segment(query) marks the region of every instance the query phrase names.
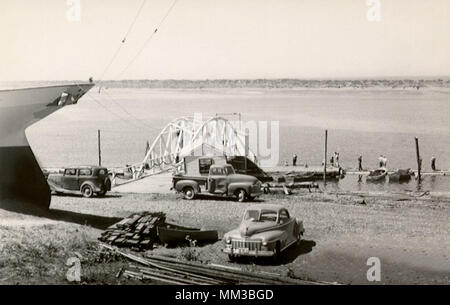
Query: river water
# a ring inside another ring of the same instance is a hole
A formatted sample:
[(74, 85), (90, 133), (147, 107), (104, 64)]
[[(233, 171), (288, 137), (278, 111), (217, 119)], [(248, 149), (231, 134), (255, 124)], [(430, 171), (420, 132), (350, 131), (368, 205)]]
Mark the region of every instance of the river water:
[[(438, 169), (450, 169), (450, 91), (444, 89), (398, 90), (364, 89), (290, 89), (286, 90), (272, 89), (199, 89), (195, 90), (131, 89), (104, 89), (100, 95), (95, 87), (88, 95), (82, 98), (76, 106), (68, 106), (31, 127), (26, 131), (31, 144), (43, 167), (51, 167), (97, 163), (97, 129), (102, 130), (102, 159), (105, 166), (118, 166), (142, 161), (147, 140), (151, 143), (164, 126), (174, 118), (202, 113), (204, 118), (220, 113), (240, 112), (244, 121), (279, 121), (279, 164), (291, 161), (293, 152), (298, 155), (298, 164), (320, 165), (324, 157), (324, 131), (328, 128), (328, 160), (333, 152), (340, 152), (340, 164), (346, 168), (356, 168), (357, 158), (361, 153), (365, 169), (378, 167), (378, 158), (381, 153), (388, 158), (388, 168), (417, 168), (414, 137), (418, 137), (424, 170), (429, 172), (431, 156), (436, 157)], [(339, 182), (335, 187), (347, 189), (375, 190), (379, 189), (416, 190), (415, 180), (408, 184), (373, 184), (357, 182), (357, 176), (349, 176)], [(421, 188), (442, 191), (450, 190), (450, 177), (425, 177)]]

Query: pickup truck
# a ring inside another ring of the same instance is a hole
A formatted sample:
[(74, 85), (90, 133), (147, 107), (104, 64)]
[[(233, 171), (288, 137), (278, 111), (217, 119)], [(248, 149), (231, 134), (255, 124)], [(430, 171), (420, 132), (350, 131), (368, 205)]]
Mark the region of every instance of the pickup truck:
[(226, 196), (235, 196), (239, 202), (243, 202), (247, 200), (251, 201), (262, 193), (261, 187), (261, 183), (257, 178), (248, 175), (236, 174), (232, 165), (225, 164), (223, 165), (211, 165), (208, 176), (190, 176), (178, 174), (173, 177), (173, 189), (184, 194), (184, 198), (188, 200), (194, 199), (197, 194), (203, 191), (210, 194)]

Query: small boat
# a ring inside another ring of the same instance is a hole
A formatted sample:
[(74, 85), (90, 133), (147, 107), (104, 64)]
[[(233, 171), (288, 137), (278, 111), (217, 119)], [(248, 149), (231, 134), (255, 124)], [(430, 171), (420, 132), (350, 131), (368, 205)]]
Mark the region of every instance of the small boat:
[(284, 177), (285, 181), (299, 182), (312, 181), (314, 180), (314, 176), (315, 174), (310, 172), (307, 172), (303, 173), (287, 173)]
[(382, 169), (382, 168), (380, 169), (372, 170), (366, 178), (366, 181), (375, 182), (384, 180), (387, 174), (387, 173), (386, 169)]
[(218, 232), (215, 230), (201, 230), (197, 228), (190, 228), (166, 223), (166, 226), (158, 226), (157, 229), (159, 239), (162, 244), (177, 244), (188, 243), (191, 241), (195, 241), (199, 244), (203, 244), (209, 242), (214, 242), (218, 240)]
[(399, 169), (396, 171), (392, 173), (388, 174), (389, 178), (389, 182), (398, 182), (409, 181), (411, 178), (412, 173), (410, 168), (406, 169)]

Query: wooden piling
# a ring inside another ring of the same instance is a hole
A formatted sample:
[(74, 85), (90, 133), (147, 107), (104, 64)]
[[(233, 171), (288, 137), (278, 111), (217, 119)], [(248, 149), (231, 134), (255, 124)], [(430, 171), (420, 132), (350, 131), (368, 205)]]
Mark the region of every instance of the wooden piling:
[(99, 166), (101, 166), (101, 133), (99, 129), (98, 131), (98, 158)]
[(325, 141), (324, 146), (325, 144), (324, 153), (324, 165), (323, 178), (324, 186), (326, 183), (326, 175), (327, 159), (327, 142), (328, 132), (329, 131), (325, 130)]
[(249, 152), (249, 135), (247, 131), (245, 134), (245, 153), (244, 160), (245, 174), (247, 174), (248, 170), (248, 164), (247, 160)]
[(421, 179), (421, 163), (420, 159), (419, 144), (418, 139), (419, 138), (415, 137), (416, 154), (417, 161), (418, 177), (419, 182)]

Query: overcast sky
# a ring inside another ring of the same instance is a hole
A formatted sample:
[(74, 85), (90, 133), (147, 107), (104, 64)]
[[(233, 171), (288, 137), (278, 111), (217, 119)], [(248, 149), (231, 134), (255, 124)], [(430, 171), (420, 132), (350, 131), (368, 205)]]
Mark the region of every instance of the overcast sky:
[[(129, 68), (121, 73), (145, 42), (172, 4), (174, 0), (147, 0), (132, 30), (115, 61), (105, 75), (104, 79), (193, 79), (244, 78), (333, 78), (450, 75), (450, 0), (380, 0), (380, 21), (370, 21), (366, 13), (377, 4), (369, 5), (363, 0), (179, 0), (157, 33)], [(69, 7), (67, 0), (0, 0), (1, 61), (0, 80), (53, 80), (99, 78), (112, 58), (141, 5), (142, 0), (80, 0), (80, 21), (72, 21), (67, 18)]]

